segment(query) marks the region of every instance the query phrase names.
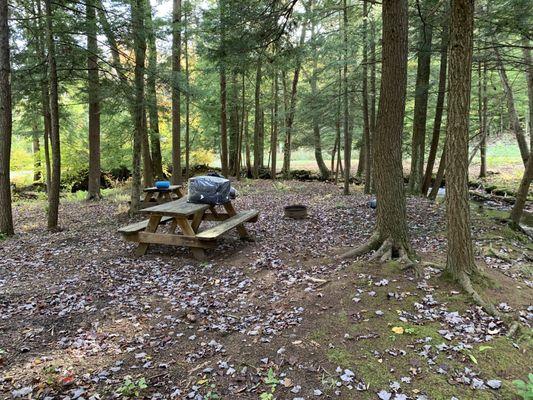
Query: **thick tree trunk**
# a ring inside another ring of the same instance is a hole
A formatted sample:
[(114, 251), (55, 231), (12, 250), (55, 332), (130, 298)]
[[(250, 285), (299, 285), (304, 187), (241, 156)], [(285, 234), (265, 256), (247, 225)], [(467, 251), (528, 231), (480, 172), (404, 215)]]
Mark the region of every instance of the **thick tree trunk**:
[(185, 20), (184, 29), (185, 27), (184, 38), (185, 76), (186, 90), (186, 119), (185, 142), (185, 179), (188, 180), (190, 176), (190, 150), (191, 145), (190, 140), (190, 78), (189, 55), (189, 50), (188, 46), (189, 38), (189, 1), (187, 0), (186, 5)]
[(10, 51), (8, 17), (8, 6), (7, 1), (3, 1), (0, 5), (0, 233), (7, 235), (13, 235), (14, 231), (12, 213), (12, 206), (10, 176), (10, 168), (12, 133), (12, 101), (10, 76), (11, 72), (10, 63)]
[(101, 169), (100, 164), (100, 114), (98, 58), (97, 30), (95, 4), (95, 0), (86, 0), (87, 45), (88, 93), (89, 108), (88, 112), (89, 122), (88, 143), (89, 141), (89, 166), (88, 189), (87, 200), (97, 200), (101, 199), (100, 186)]
[(51, 177), (50, 188), (48, 194), (48, 230), (58, 230), (58, 224), (59, 198), (60, 193), (61, 165), (59, 125), (58, 84), (54, 37), (53, 36), (53, 26), (52, 19), (53, 13), (51, 0), (45, 0), (46, 20), (46, 30), (48, 54), (49, 94), (50, 118), (51, 122), (50, 137), (52, 158)]
[(459, 280), (477, 271), (475, 263), (472, 244), (468, 184), (468, 146), (469, 134), (468, 130), (470, 103), (472, 56), (473, 48), (473, 24), (474, 0), (452, 0), (451, 7), (451, 16), (448, 108), (446, 150), (446, 205), (447, 237), (448, 241), (446, 269), (454, 277)]
[(351, 133), (349, 127), (349, 110), (348, 87), (348, 33), (347, 31), (348, 27), (347, 4), (346, 0), (343, 0), (343, 45), (344, 49), (343, 70), (343, 104), (344, 108), (343, 112), (344, 146), (344, 182), (343, 193), (348, 196), (349, 190), (351, 166), (351, 144), (352, 146)]
[(440, 139), (443, 112), (446, 88), (448, 49), (448, 31), (449, 33), (448, 20), (449, 16), (447, 12), (443, 15), (442, 32), (440, 51), (440, 60), (439, 75), (438, 92), (435, 113), (432, 135), (432, 139), (430, 147), (422, 189), (422, 194), (426, 195), (431, 184), (432, 175)]
[(405, 261), (409, 267), (414, 263), (409, 259), (412, 252), (408, 239), (405, 197), (403, 181), (402, 154), (402, 138), (405, 109), (407, 76), (407, 46), (408, 24), (407, 0), (384, 0), (382, 4), (383, 37), (382, 56), (382, 72), (380, 96), (376, 124), (376, 134), (374, 143), (373, 166), (375, 177), (377, 204), (377, 223), (374, 233), (366, 244), (346, 253), (344, 257), (358, 256), (372, 250), (377, 250), (372, 258), (381, 257), (382, 261), (395, 257), (399, 257), (401, 262)]
[(134, 82), (135, 80), (134, 116), (133, 159), (132, 176), (131, 205), (131, 212), (137, 212), (140, 206), (141, 184), (141, 157), (143, 137), (146, 133), (144, 105), (144, 96), (145, 92), (144, 83), (144, 73), (145, 65), (146, 45), (144, 27), (144, 0), (131, 0), (131, 16), (135, 55)]
[[(156, 79), (158, 73), (157, 62), (157, 53), (155, 29), (153, 23), (151, 6), (148, 6), (146, 12), (147, 18), (146, 23), (148, 55), (148, 70), (146, 82), (147, 88), (147, 105), (149, 121), (149, 133), (153, 175), (158, 179), (162, 179), (164, 175), (163, 173), (159, 125), (158, 104), (157, 98)], [(150, 5), (148, 0), (147, 5)]]
[(181, 0), (173, 0), (173, 10), (172, 17), (173, 21), (172, 30), (172, 69), (173, 73), (172, 88), (172, 184), (182, 184), (181, 147)]
[[(368, 9), (367, 1), (363, 1), (363, 60), (363, 79), (362, 92), (363, 114), (363, 128), (365, 156), (365, 167), (364, 165), (365, 176), (364, 193), (369, 194), (371, 190), (371, 165), (372, 161), (371, 152), (370, 122), (368, 93), (368, 54), (367, 31)], [(361, 165), (361, 160), (358, 161)]]
[(506, 97), (508, 113), (511, 127), (515, 135), (523, 162), (525, 167), (529, 156), (529, 151), (528, 146), (514, 103), (514, 96), (498, 48), (495, 46), (494, 50), (497, 62), (498, 70), (504, 91)]
[(522, 178), (517, 194), (515, 203), (513, 207), (510, 215), (511, 225), (514, 229), (518, 229), (520, 221), (527, 198), (529, 192), (529, 188), (533, 177), (533, 158), (530, 158), (527, 165)]
[(480, 91), (479, 102), (479, 111), (480, 133), (481, 137), (480, 142), (480, 169), (479, 178), (485, 178), (487, 175), (487, 159), (486, 155), (488, 130), (487, 117), (488, 104), (487, 89), (487, 67), (486, 62), (483, 62), (483, 68), (481, 68), (481, 61), (479, 64), (479, 87)]
[(272, 123), (271, 148), (271, 177), (274, 181), (276, 179), (277, 167), (277, 156), (278, 134), (278, 72), (274, 70), (273, 85), (273, 108)]
[(420, 194), (423, 181), (426, 130), (427, 110), (429, 87), (430, 68), (431, 64), (432, 30), (432, 25), (423, 21), (420, 32), (420, 39), (416, 83), (412, 141), (411, 148), (411, 164), (409, 182), (409, 191), (414, 194)]

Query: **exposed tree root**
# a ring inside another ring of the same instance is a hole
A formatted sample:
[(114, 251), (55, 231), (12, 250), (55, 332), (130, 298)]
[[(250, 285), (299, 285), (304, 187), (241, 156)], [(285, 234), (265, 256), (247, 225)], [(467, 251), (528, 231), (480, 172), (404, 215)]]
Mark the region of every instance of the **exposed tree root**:
[(348, 258), (354, 258), (362, 255), (374, 250), (378, 249), (381, 243), (381, 241), (378, 234), (374, 233), (369, 239), (366, 243), (341, 255), (341, 258), (347, 259)]
[(505, 322), (510, 326), (507, 336), (510, 337), (514, 336), (520, 327), (519, 321), (500, 312), (496, 308), (493, 304), (484, 300), (477, 292), (473, 287), (469, 274), (463, 273), (458, 277), (458, 282), (464, 291), (469, 294), (473, 301), (479, 306), (485, 310), (488, 314)]

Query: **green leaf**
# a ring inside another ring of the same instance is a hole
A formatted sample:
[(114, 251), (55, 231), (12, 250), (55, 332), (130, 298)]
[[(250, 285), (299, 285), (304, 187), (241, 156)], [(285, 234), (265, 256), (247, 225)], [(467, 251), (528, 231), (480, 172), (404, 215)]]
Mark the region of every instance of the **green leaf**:
[(473, 363), (477, 365), (478, 364), (477, 359), (473, 356), (475, 355), (469, 354), (468, 354), (470, 359)]
[(492, 349), (492, 346), (480, 346), (479, 349), (480, 352), (486, 351), (487, 350)]

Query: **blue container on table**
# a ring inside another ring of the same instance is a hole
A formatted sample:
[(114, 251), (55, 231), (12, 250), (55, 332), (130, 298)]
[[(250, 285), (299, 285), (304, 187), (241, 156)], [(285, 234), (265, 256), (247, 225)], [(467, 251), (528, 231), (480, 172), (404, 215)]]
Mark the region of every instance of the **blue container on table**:
[(159, 189), (169, 189), (170, 185), (170, 182), (168, 181), (156, 181), (155, 183), (155, 187)]

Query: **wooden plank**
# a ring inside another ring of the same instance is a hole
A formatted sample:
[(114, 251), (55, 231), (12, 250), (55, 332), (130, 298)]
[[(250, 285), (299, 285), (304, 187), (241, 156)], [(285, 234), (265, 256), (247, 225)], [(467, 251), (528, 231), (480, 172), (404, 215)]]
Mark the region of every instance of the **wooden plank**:
[(185, 217), (196, 214), (197, 212), (204, 211), (210, 208), (208, 204), (202, 204), (188, 203), (185, 197), (181, 198), (181, 199), (150, 207), (141, 210), (138, 212), (145, 213), (172, 216)]
[[(242, 211), (227, 219), (223, 222), (211, 228), (197, 234), (196, 237), (202, 240), (214, 240), (216, 239), (228, 231), (241, 225), (245, 222), (247, 222), (252, 219), (257, 218), (258, 214), (258, 211), (252, 210)], [(246, 231), (246, 238), (248, 235)]]
[(217, 243), (211, 242), (201, 241), (193, 237), (182, 235), (162, 233), (139, 232), (133, 235), (128, 236), (127, 240), (131, 241), (154, 244), (158, 244), (180, 246), (202, 249), (206, 249), (215, 247)]
[[(159, 224), (162, 218), (160, 215), (151, 215), (148, 224), (146, 228), (146, 232), (153, 233), (156, 231)], [(135, 251), (136, 255), (140, 256), (145, 254), (148, 248), (149, 244), (144, 242), (140, 241), (139, 245)], [(142, 233), (144, 232), (139, 232)]]
[[(239, 235), (241, 239), (250, 239), (250, 237), (243, 223), (236, 225), (236, 227)], [(230, 216), (233, 216), (238, 215), (237, 214), (231, 202), (228, 202), (223, 205), (226, 211)]]
[[(128, 235), (133, 234), (145, 229), (148, 225), (149, 221), (149, 219), (144, 220), (118, 229), (118, 232), (124, 235)], [(162, 218), (161, 219), (160, 224), (163, 224), (167, 222), (173, 218), (171, 217), (164, 217)]]
[(144, 192), (156, 192), (175, 191), (180, 189), (183, 187), (180, 185), (171, 185), (169, 186), (171, 187), (162, 189), (155, 187), (148, 187), (143, 189)]

